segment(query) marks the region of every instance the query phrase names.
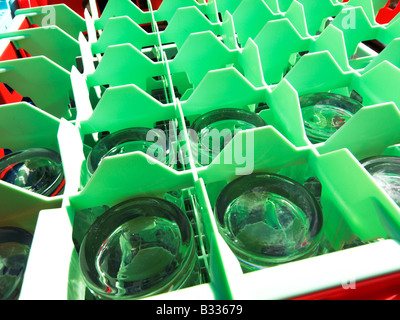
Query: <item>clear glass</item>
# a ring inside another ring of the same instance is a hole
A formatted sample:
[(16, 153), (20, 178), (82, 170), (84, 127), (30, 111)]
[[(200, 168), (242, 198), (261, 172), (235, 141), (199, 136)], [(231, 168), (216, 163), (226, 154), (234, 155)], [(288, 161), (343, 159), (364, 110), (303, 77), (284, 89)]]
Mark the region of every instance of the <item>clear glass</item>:
[(18, 299), (23, 280), (32, 240), (32, 235), (28, 232), (22, 229), (13, 227), (2, 227), (0, 230), (0, 300), (14, 300)]
[[(170, 151), (169, 145), (167, 140), (160, 130), (145, 128), (138, 128), (130, 128), (117, 131), (106, 136), (97, 142), (89, 154), (87, 162), (87, 168), (90, 174), (93, 174), (101, 162), (105, 157), (132, 152), (139, 151), (146, 153), (160, 161), (166, 164), (174, 163), (173, 158), (172, 160), (173, 155)], [(151, 129), (157, 138), (156, 141), (149, 141), (147, 135)], [(162, 149), (163, 145), (167, 146), (165, 150)], [(159, 142), (157, 145), (154, 143)]]
[(63, 190), (64, 177), (61, 159), (59, 154), (52, 150), (44, 148), (32, 148), (15, 152), (7, 155), (0, 159), (0, 179), (17, 186), (36, 193), (47, 196), (53, 196), (61, 194)]
[(281, 175), (265, 173), (256, 173), (236, 179), (228, 184), (221, 192), (216, 202), (215, 213), (218, 227), (221, 234), (240, 262), (243, 270), (247, 272), (288, 262), (311, 256), (317, 253), (323, 224), (322, 212), (318, 202), (307, 189), (295, 181)]
[(234, 135), (243, 130), (252, 129), (267, 125), (263, 119), (259, 115), (242, 109), (227, 108), (209, 112), (201, 116), (194, 121), (191, 128), (196, 134), (196, 137), (190, 136), (191, 140), (191, 144), (196, 163), (201, 166), (210, 164), (228, 143), (233, 139)]
[(307, 136), (312, 143), (318, 143), (326, 141), (329, 137), (342, 127), (357, 111), (363, 107), (359, 102), (351, 98), (342, 95), (330, 93), (312, 93), (300, 96), (300, 105), (305, 129)]
[[(304, 186), (306, 188), (311, 192), (318, 202), (320, 202), (322, 190), (322, 185), (317, 177), (311, 177), (305, 181)], [(356, 238), (347, 243), (345, 243), (341, 249), (343, 250), (346, 249), (357, 247), (361, 245), (373, 243), (379, 241), (376, 239), (367, 241), (363, 241), (357, 237)], [(317, 255), (320, 255), (335, 251), (334, 249), (325, 235), (323, 235), (321, 241), (320, 247)]]
[(309, 177), (304, 183), (304, 187), (310, 191), (316, 199), (319, 203), (320, 202), (322, 191), (322, 185), (320, 181), (317, 177)]
[(364, 167), (371, 175), (375, 181), (393, 200), (400, 207), (400, 157), (390, 156), (376, 156), (374, 157), (370, 157), (361, 161), (361, 163)]
[(94, 296), (100, 299), (137, 299), (194, 285), (199, 284), (200, 276), (198, 258), (196, 254), (193, 231), (186, 215), (175, 205), (163, 199), (150, 198), (136, 198), (121, 203), (111, 208), (96, 220), (88, 231), (81, 244), (79, 255), (81, 269), (87, 286)]

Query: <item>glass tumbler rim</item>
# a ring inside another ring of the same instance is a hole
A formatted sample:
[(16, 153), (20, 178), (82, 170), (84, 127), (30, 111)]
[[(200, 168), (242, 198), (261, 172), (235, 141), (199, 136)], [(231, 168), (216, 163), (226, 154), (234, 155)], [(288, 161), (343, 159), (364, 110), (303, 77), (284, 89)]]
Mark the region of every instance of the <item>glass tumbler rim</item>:
[[(119, 130), (113, 132), (101, 139), (97, 141), (97, 142), (89, 153), (87, 160), (87, 169), (89, 174), (93, 174), (96, 170), (100, 164), (100, 163), (109, 151), (121, 144), (130, 142), (139, 141), (146, 141), (146, 137), (149, 131), (153, 130), (156, 134), (162, 129), (157, 129), (145, 127), (130, 127)], [(106, 151), (96, 156), (95, 157), (95, 153), (100, 150), (103, 146)], [(123, 135), (127, 133), (131, 135), (127, 137)], [(158, 139), (163, 138), (161, 135), (158, 135)]]
[(400, 165), (400, 158), (399, 156), (387, 155), (377, 155), (375, 156), (371, 156), (361, 159), (360, 162), (364, 167), (367, 167), (377, 165), (383, 161), (387, 163), (388, 162), (398, 164)]
[[(240, 177), (232, 181), (222, 189), (218, 197), (216, 203), (214, 213), (219, 231), (225, 240), (234, 252), (243, 255), (245, 251), (243, 248), (230, 238), (224, 221), (224, 217), (228, 208), (229, 204), (243, 194), (251, 193), (253, 188), (258, 187), (264, 187), (264, 191), (273, 193), (268, 185), (272, 179), (276, 179), (288, 185), (292, 185), (307, 203), (310, 212), (306, 212), (303, 205), (297, 204), (310, 219), (310, 236), (313, 240), (310, 245), (310, 251), (313, 251), (317, 245), (321, 237), (324, 220), (322, 210), (318, 202), (309, 190), (296, 181), (288, 177), (279, 174), (266, 172), (257, 172), (252, 174)], [(294, 258), (287, 261), (283, 258), (265, 255), (257, 255), (251, 254), (252, 258), (248, 261), (240, 257), (239, 260), (247, 264), (262, 268), (268, 265), (274, 265), (274, 261), (282, 260), (282, 262), (289, 262), (297, 259), (301, 257)], [(229, 196), (229, 192), (238, 186), (240, 187)], [(273, 188), (279, 188), (276, 184)], [(249, 186), (247, 183), (253, 183)], [(308, 251), (303, 254), (307, 254)]]
[(392, 198), (397, 205), (400, 206), (399, 193), (398, 187), (400, 178), (400, 157), (391, 155), (376, 155), (378, 156), (373, 156), (362, 159), (360, 163), (363, 167), (368, 173), (377, 185), (381, 187), (390, 198)]
[[(334, 98), (338, 101), (345, 101), (358, 106), (358, 108), (362, 108), (364, 106), (360, 102), (348, 96), (336, 93), (328, 92), (310, 92), (312, 93), (307, 93), (299, 96), (300, 102), (304, 99), (308, 97), (312, 97), (312, 96), (317, 98), (319, 97), (326, 96), (330, 98)], [(301, 108), (310, 106), (311, 105), (315, 104), (315, 102), (311, 102), (310, 104), (304, 104), (300, 103)], [(354, 113), (360, 109), (354, 110), (350, 110), (345, 108), (345, 110), (348, 110), (353, 112)], [(341, 106), (337, 105), (342, 108), (342, 104), (339, 105)]]
[[(207, 112), (196, 118), (192, 124), (190, 128), (197, 132), (202, 129), (209, 124), (222, 120), (226, 120), (227, 115), (229, 120), (245, 120), (248, 122), (249, 118), (251, 121), (250, 123), (257, 127), (263, 126), (267, 125), (264, 119), (257, 114), (244, 109), (238, 108), (222, 108)], [(212, 118), (214, 115), (217, 117)]]
[[(179, 227), (180, 235), (182, 239), (179, 247), (186, 247), (186, 251), (177, 269), (163, 282), (155, 287), (155, 294), (164, 288), (167, 284), (172, 283), (177, 279), (179, 279), (178, 287), (183, 284), (187, 276), (181, 278), (183, 271), (190, 269), (190, 265), (195, 254), (194, 235), (190, 222), (185, 213), (178, 207), (174, 204), (164, 199), (153, 197), (136, 197), (121, 202), (110, 208), (103, 214), (95, 220), (85, 235), (79, 250), (79, 262), (85, 282), (91, 290), (101, 297), (108, 299), (132, 299), (146, 297), (154, 291), (144, 293), (144, 295), (140, 294), (116, 297), (113, 293), (107, 293), (105, 289), (105, 285), (90, 275), (90, 269), (94, 267), (95, 258), (90, 259), (94, 261), (88, 261), (88, 252), (91, 241), (95, 250), (99, 250), (110, 235), (122, 225), (127, 222), (139, 217), (158, 217), (151, 213), (147, 214), (150, 210), (143, 214), (139, 212), (133, 213), (135, 206), (139, 205), (146, 206), (147, 210), (152, 205), (165, 205), (164, 211), (159, 217), (167, 217), (171, 221), (176, 222)], [(100, 237), (98, 232), (107, 228), (105, 233)]]
[[(305, 131), (308, 138), (312, 143), (320, 143), (326, 141), (334, 132), (332, 128), (336, 128), (337, 131), (346, 121), (344, 117), (353, 117), (364, 105), (352, 97), (336, 93), (326, 92), (311, 92), (299, 96), (299, 104), (303, 118), (303, 120), (305, 127)], [(338, 117), (337, 123), (331, 123), (331, 129), (329, 126), (313, 128), (313, 122), (307, 124), (304, 118), (306, 110), (312, 106), (314, 114), (318, 108), (320, 112), (331, 110), (328, 112), (334, 112), (334, 117)]]
[[(0, 172), (8, 168), (16, 165), (21, 164), (29, 160), (36, 158), (41, 158), (49, 160), (58, 166), (61, 166), (61, 169), (59, 173), (48, 187), (39, 193), (45, 196), (52, 196), (52, 193), (56, 191), (62, 183), (64, 179), (64, 174), (62, 166), (62, 162), (60, 154), (52, 149), (40, 147), (33, 147), (27, 149), (16, 151), (8, 154), (1, 158), (0, 159)], [(34, 192), (35, 190), (28, 189)]]
[[(220, 142), (217, 143), (219, 147), (214, 149), (210, 144), (208, 137), (212, 139), (217, 139), (218, 135), (223, 133), (223, 129), (214, 136), (213, 130), (219, 130), (215, 128), (208, 131), (215, 124), (221, 121), (239, 121), (243, 123), (247, 123), (249, 128), (245, 130), (266, 126), (267, 124), (264, 119), (254, 112), (239, 108), (222, 108), (207, 112), (196, 118), (190, 127), (190, 136), (189, 134), (190, 144), (195, 160), (196, 165), (201, 165), (201, 166), (210, 164), (225, 146), (226, 145), (221, 146)], [(235, 131), (230, 133), (234, 135), (237, 133)], [(224, 141), (224, 145), (227, 141), (225, 136)], [(208, 127), (207, 131), (203, 130)], [(209, 137), (208, 134), (212, 134)]]
[(16, 243), (28, 246), (31, 246), (33, 238), (33, 237), (32, 233), (28, 232), (28, 231), (22, 228), (13, 226), (3, 226), (5, 227), (0, 227), (0, 245), (6, 243)]

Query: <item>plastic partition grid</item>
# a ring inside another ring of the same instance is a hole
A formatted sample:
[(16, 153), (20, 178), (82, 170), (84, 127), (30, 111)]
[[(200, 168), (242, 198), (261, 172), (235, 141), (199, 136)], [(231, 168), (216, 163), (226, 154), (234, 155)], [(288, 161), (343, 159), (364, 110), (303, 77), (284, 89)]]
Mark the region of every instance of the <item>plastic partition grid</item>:
[[(41, 77), (33, 72), (40, 63), (43, 74), (51, 71), (63, 85), (56, 88), (53, 94), (63, 102), (54, 110), (46, 97), (36, 92), (39, 107), (61, 120), (58, 136), (67, 179), (64, 207), (73, 223), (76, 211), (105, 203), (112, 204), (133, 195), (150, 194), (161, 195), (171, 189), (187, 188), (197, 213), (197, 225), (203, 226), (206, 239), (203, 244), (208, 253), (203, 258), (217, 297), (232, 298), (231, 285), (241, 275), (237, 262), (217, 234), (212, 210), (213, 198), (220, 186), (235, 178), (239, 163), (224, 163), (235, 146), (254, 139), (256, 152), (254, 162), (254, 169), (286, 173), (303, 182), (311, 175), (317, 175), (323, 186), (322, 203), (329, 213), (328, 218), (327, 236), (337, 248), (357, 236), (364, 240), (399, 237), (399, 210), (384, 192), (380, 190), (357, 162), (366, 155), (386, 153), (398, 154), (397, 148), (392, 146), (400, 142), (397, 130), (400, 119), (394, 92), (386, 83), (399, 77), (395, 46), (399, 33), (397, 20), (384, 27), (371, 22), (372, 0), (361, 7), (345, 7), (334, 1), (324, 1), (318, 14), (310, 14), (314, 8), (309, 1), (254, 1), (254, 7), (245, 6), (250, 1), (210, 1), (206, 4), (188, 0), (181, 3), (165, 0), (157, 10), (142, 11), (129, 1), (109, 1), (100, 19), (86, 13), (83, 18), (62, 5), (53, 5), (57, 15), (55, 30), (71, 41), (70, 48), (79, 49), (82, 61), (82, 66), (64, 60), (65, 56), (54, 55), (54, 60), (40, 56), (40, 51), (47, 53), (45, 36), (36, 38), (42, 47), (34, 44), (35, 56), (3, 63), (13, 65), (26, 79)], [(196, 169), (191, 158), (186, 135), (181, 136), (176, 148), (189, 154), (189, 161), (182, 171), (173, 170), (140, 154), (130, 154), (105, 160), (84, 188), (79, 190), (79, 178), (82, 164), (92, 143), (86, 137), (104, 131), (114, 131), (127, 126), (143, 124), (153, 125), (159, 121), (173, 119), (177, 130), (185, 134), (187, 124), (206, 111), (226, 107), (239, 107), (255, 112), (257, 106), (266, 103), (270, 108), (259, 112), (269, 126), (239, 134), (210, 166)], [(366, 107), (326, 143), (314, 146), (307, 140), (301, 120), (298, 95), (318, 90), (326, 90), (349, 95), (353, 89), (363, 96)], [(351, 30), (341, 29), (339, 19), (325, 28), (322, 22), (332, 14), (344, 18), (350, 13), (355, 15), (360, 27), (362, 37), (378, 36), (388, 44), (384, 60), (356, 48), (362, 39)], [(279, 54), (269, 57), (263, 46), (271, 36), (269, 28), (280, 28), (298, 40), (295, 47), (278, 47), (285, 54), (279, 69), (265, 72)], [(27, 8), (16, 13), (17, 17), (25, 15), (31, 24), (39, 26), (38, 31), (25, 31), (31, 35), (42, 30), (40, 8)], [(251, 14), (257, 16), (256, 8), (262, 8), (267, 14), (263, 24), (243, 26), (239, 18)], [(363, 62), (353, 69), (351, 51), (358, 49), (357, 54), (364, 54)], [(355, 180), (362, 181), (362, 191), (356, 195), (346, 193)], [(151, 95), (152, 89), (164, 89), (166, 101), (157, 101)], [(66, 98), (74, 98), (76, 115), (65, 109)], [(123, 175), (124, 168), (134, 161), (140, 170)], [(148, 108), (127, 107), (129, 100), (144, 103)], [(128, 40), (127, 25), (139, 35)], [(167, 45), (174, 42), (178, 51), (171, 55)], [(143, 32), (143, 24), (151, 24), (152, 32)], [(165, 30), (159, 29), (159, 21), (168, 21)], [(17, 82), (18, 78), (6, 74), (2, 78)], [(141, 174), (141, 185), (131, 183)], [(188, 27), (186, 31), (176, 27), (183, 22)], [(174, 86), (182, 95), (178, 100), (175, 94)], [(295, 54), (309, 50), (297, 60)], [(123, 180), (116, 179), (115, 174), (120, 171)], [(267, 150), (263, 141), (272, 141)], [(347, 170), (342, 175), (339, 164)], [(143, 48), (154, 48), (145, 54)], [(23, 32), (11, 35), (18, 38)], [(26, 89), (34, 85), (26, 82)], [(159, 181), (157, 186), (150, 182)]]

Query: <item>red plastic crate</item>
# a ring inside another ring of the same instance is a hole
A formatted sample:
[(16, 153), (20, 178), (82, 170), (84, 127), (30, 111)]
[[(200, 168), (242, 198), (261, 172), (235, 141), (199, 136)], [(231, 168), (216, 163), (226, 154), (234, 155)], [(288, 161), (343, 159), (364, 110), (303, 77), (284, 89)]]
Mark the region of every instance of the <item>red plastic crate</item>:
[[(398, 2), (398, 1), (389, 0), (385, 6), (379, 10), (375, 20), (376, 20), (377, 23), (382, 24), (386, 24), (390, 22), (400, 11), (400, 6)], [(343, 0), (343, 4), (349, 2), (349, 0)]]
[(67, 5), (70, 8), (83, 17), (84, 16), (84, 12), (83, 1), (81, 0), (66, 0), (62, 1), (56, 0), (18, 0), (18, 5), (20, 9), (29, 8), (48, 5), (63, 4)]
[[(22, 101), (23, 97), (16, 91), (6, 86), (4, 83), (0, 83), (0, 104), (5, 104), (18, 102)], [(6, 47), (2, 53), (0, 53), (0, 61), (10, 60), (22, 58), (31, 56), (25, 50), (21, 49), (17, 49), (11, 41)], [(19, 30), (31, 28), (36, 26), (30, 24), (28, 20), (25, 18), (19, 27)]]
[(382, 276), (357, 282), (358, 283), (350, 284), (347, 286), (337, 287), (309, 294), (294, 298), (291, 300), (400, 300), (400, 271)]

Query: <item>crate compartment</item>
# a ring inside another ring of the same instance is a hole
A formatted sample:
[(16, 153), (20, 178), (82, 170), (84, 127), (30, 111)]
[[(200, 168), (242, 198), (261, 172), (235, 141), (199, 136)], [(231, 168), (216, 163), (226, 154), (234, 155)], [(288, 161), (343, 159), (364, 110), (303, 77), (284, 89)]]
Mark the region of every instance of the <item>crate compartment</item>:
[[(257, 50), (251, 40), (241, 53), (237, 50), (230, 50), (211, 32), (193, 33), (188, 37), (182, 47), (172, 60), (166, 60), (165, 55), (163, 60), (154, 62), (136, 48), (130, 44), (123, 44), (111, 46), (107, 48), (98, 66), (94, 72), (87, 75), (88, 86), (91, 87), (106, 84), (112, 86), (124, 85), (133, 83), (137, 85), (143, 90), (150, 94), (153, 89), (162, 88), (163, 84), (160, 80), (160, 85), (156, 86), (157, 78), (166, 79), (167, 73), (171, 74), (173, 85), (177, 87), (181, 100), (186, 100), (193, 89), (198, 86), (207, 72), (228, 67), (233, 67), (239, 70), (256, 86), (263, 86), (258, 60)], [(206, 63), (197, 65), (192, 62), (209, 57), (209, 52), (213, 52), (214, 59)], [(125, 58), (132, 62), (127, 65)], [(124, 72), (130, 68), (132, 72)]]
[(96, 30), (104, 29), (106, 22), (109, 18), (121, 16), (127, 16), (129, 17), (138, 24), (147, 24), (152, 22), (153, 20), (152, 16), (154, 16), (154, 21), (158, 22), (163, 21), (169, 21), (178, 8), (183, 7), (195, 6), (202, 12), (207, 15), (212, 22), (217, 22), (217, 17), (214, 9), (209, 5), (193, 0), (186, 0), (177, 2), (169, 0), (163, 0), (163, 1), (157, 10), (151, 11), (143, 11), (136, 5), (132, 2), (127, 0), (122, 1), (109, 1), (107, 5), (102, 13), (100, 18), (95, 21)]
[[(57, 139), (57, 133), (59, 126), (59, 119), (56, 118), (25, 102), (2, 105), (0, 108), (1, 122), (0, 139), (1, 147), (12, 150), (13, 152), (30, 148), (47, 148), (59, 152), (59, 145)], [(3, 226), (13, 226), (23, 228), (34, 234), (36, 223), (40, 210), (61, 207), (62, 196), (48, 197), (37, 194), (23, 189), (8, 183), (4, 181), (0, 181), (0, 196), (2, 200), (2, 205), (0, 211), (0, 224)], [(16, 112), (19, 118), (15, 117)]]
[(398, 58), (397, 52), (399, 51), (399, 38), (395, 38), (381, 51), (377, 57), (373, 59), (363, 71), (363, 73), (365, 73), (371, 69), (375, 67), (381, 63), (386, 61), (392, 64), (398, 68), (400, 67), (400, 62)]
[(17, 50), (24, 50), (24, 53), (30, 56), (45, 56), (67, 70), (71, 69), (72, 65), (76, 65), (76, 57), (80, 55), (80, 51), (78, 41), (73, 38), (56, 26), (50, 28), (40, 27), (20, 30), (11, 32), (3, 33), (0, 36), (1, 39), (8, 39), (15, 46)]
[[(70, 197), (70, 205), (66, 207), (69, 216), (72, 221), (72, 225), (75, 229), (77, 223), (84, 223), (77, 211), (88, 208), (95, 208), (105, 206), (111, 206), (126, 199), (141, 196), (155, 196), (172, 200), (173, 195), (165, 193), (173, 191), (182, 191), (182, 197), (175, 200), (178, 205), (185, 211), (192, 223), (194, 229), (198, 255), (204, 284), (208, 286), (211, 280), (217, 288), (222, 280), (219, 278), (211, 278), (210, 273), (210, 265), (214, 264), (213, 260), (218, 260), (218, 256), (217, 251), (213, 258), (210, 257), (210, 243), (215, 242), (214, 236), (205, 225), (203, 214), (199, 210), (198, 197), (194, 192), (193, 176), (189, 170), (181, 173), (172, 171), (156, 163), (151, 164), (141, 153), (134, 153), (134, 154), (106, 159), (93, 177), (93, 180), (77, 195)], [(159, 183), (156, 189), (149, 179), (149, 172), (156, 175)], [(124, 170), (123, 175), (127, 178), (122, 181), (115, 170), (116, 165)], [(71, 281), (75, 283), (80, 277), (78, 269), (76, 274), (70, 274), (69, 277), (76, 280)], [(75, 292), (74, 300), (77, 298), (76, 294), (82, 297), (84, 294)], [(147, 185), (143, 182), (146, 175)], [(134, 167), (127, 165), (135, 163)], [(99, 186), (103, 192), (99, 193)], [(111, 167), (106, 163), (112, 163)], [(142, 173), (148, 173), (141, 177)], [(73, 259), (70, 264), (74, 264)], [(78, 286), (82, 289), (85, 287)]]
[[(236, 42), (230, 39), (234, 39), (234, 31), (231, 22), (231, 16), (229, 15), (220, 23), (213, 23), (207, 19), (205, 15), (196, 7), (182, 7), (177, 10), (168, 22), (168, 26), (163, 30), (158, 33), (154, 32), (146, 32), (140, 25), (130, 18), (125, 16), (110, 18), (107, 22), (98, 40), (92, 43), (92, 52), (95, 54), (104, 52), (108, 46), (117, 44), (128, 43), (132, 44), (140, 50), (144, 48), (151, 47), (158, 44), (158, 35), (161, 45), (175, 46), (178, 51), (186, 39), (191, 33), (209, 31), (213, 32), (217, 36), (221, 36), (225, 43), (230, 45), (231, 48), (235, 48)], [(184, 29), (181, 28), (182, 25), (186, 25)]]
[[(157, 161), (174, 170), (182, 170), (183, 166), (181, 152), (179, 144), (180, 132), (176, 118), (175, 110), (172, 105), (164, 107), (157, 101), (132, 84), (127, 86), (115, 87), (107, 89), (90, 118), (80, 122), (79, 127), (83, 145), (83, 150), (86, 159), (82, 165), (82, 172), (88, 173), (86, 167), (86, 160), (95, 143), (99, 140), (99, 133), (107, 132), (107, 134), (111, 134), (117, 131), (124, 129), (137, 127), (162, 130), (162, 133), (157, 134), (158, 139), (166, 138), (166, 141), (162, 141), (154, 140), (155, 136), (147, 136), (159, 147), (169, 149), (169, 157), (165, 159), (157, 158)], [(138, 110), (142, 109), (145, 104), (147, 112), (142, 112), (138, 116)], [(146, 157), (151, 160), (151, 149)]]
[[(316, 36), (311, 36), (301, 31), (302, 29), (286, 16), (282, 19), (267, 22), (254, 38), (255, 43), (259, 46), (260, 58), (262, 64), (265, 81), (269, 84), (273, 84), (278, 83), (295, 64), (307, 53), (316, 53), (328, 50), (333, 57), (344, 71), (358, 70), (362, 74), (373, 62), (376, 66), (377, 61), (382, 61), (374, 50), (369, 48), (366, 44), (368, 40), (377, 39), (388, 46), (397, 37), (396, 33), (395, 20), (392, 24), (385, 26), (371, 26), (362, 8), (350, 8), (345, 10), (340, 11), (333, 21)], [(350, 14), (354, 15), (354, 23), (360, 24), (364, 23), (366, 25), (361, 29), (365, 32), (361, 33), (356, 29), (343, 27), (344, 21)], [(284, 43), (280, 43), (279, 38), (272, 36), (278, 32), (282, 33), (282, 37), (289, 40)], [(278, 51), (273, 49), (277, 47), (281, 48)]]
[(20, 15), (26, 18), (32, 26), (37, 26), (41, 27), (48, 26), (57, 26), (72, 37), (78, 40), (79, 32), (86, 32), (86, 24), (84, 19), (66, 5), (64, 4), (56, 4), (52, 5), (37, 7), (16, 10), (15, 14), (17, 17)]
[[(398, 120), (397, 98), (388, 74), (395, 78), (399, 76), (398, 69), (385, 62), (378, 65), (362, 75), (354, 72), (343, 72), (336, 63), (328, 52), (321, 52), (304, 56), (298, 63), (287, 75), (285, 79), (295, 90), (298, 96), (309, 93), (326, 92), (339, 93), (349, 97), (354, 90), (362, 99), (363, 108), (357, 113), (324, 143), (316, 146), (320, 153), (325, 153), (343, 148), (347, 148), (355, 154), (359, 154), (359, 149), (364, 149), (364, 156), (368, 150), (360, 139), (370, 139), (368, 146), (370, 153), (379, 152), (386, 143), (386, 146), (398, 143), (397, 130), (394, 129)], [(367, 124), (381, 122), (382, 126), (373, 128)], [(389, 133), (386, 126), (394, 124), (393, 131)], [(313, 64), (313, 72), (305, 72), (310, 68)], [(377, 129), (377, 132), (369, 131)], [(381, 139), (375, 139), (378, 135)]]
[[(319, 37), (315, 42), (310, 51), (317, 52), (315, 51), (329, 50), (334, 56), (343, 70), (351, 70), (351, 66), (353, 55), (357, 54), (357, 48), (360, 43), (365, 43), (371, 40), (378, 40), (384, 45), (388, 45), (391, 41), (399, 36), (398, 31), (398, 27), (396, 27), (396, 21), (384, 26), (371, 23), (362, 7), (352, 7), (343, 9)], [(332, 42), (332, 37), (337, 40)]]
[[(47, 58), (43, 56), (39, 56), (22, 59), (4, 61), (0, 62), (0, 67), (3, 71), (0, 77), (0, 82), (9, 85), (12, 89), (17, 91), (22, 97), (28, 97), (40, 109), (58, 118), (64, 118), (71, 120), (74, 116), (74, 110), (70, 107), (72, 91), (69, 72), (64, 69)], [(38, 90), (38, 83), (46, 89), (47, 90)]]
[[(343, 246), (357, 239), (367, 242), (382, 239), (397, 238), (396, 232), (398, 221), (399, 209), (387, 195), (380, 191), (371, 178), (361, 167), (357, 160), (346, 150), (341, 150), (325, 155), (317, 155), (309, 149), (293, 149), (292, 154), (292, 163), (283, 167), (279, 168), (279, 157), (267, 157), (272, 160), (268, 163), (264, 162), (255, 167), (255, 172), (275, 172), (293, 178), (302, 184), (310, 177), (316, 176), (321, 182), (322, 186), (321, 203), (325, 220), (324, 229), (324, 235), (333, 246), (327, 253), (314, 257), (244, 274), (243, 276), (236, 276), (230, 285), (234, 299), (285, 299), (309, 292), (321, 290), (325, 288), (340, 286), (348, 281), (358, 281), (399, 270), (396, 257), (389, 263), (385, 263), (392, 258), (386, 257), (385, 262), (363, 270), (357, 266), (362, 262), (349, 259), (349, 255), (354, 254), (365, 263), (373, 258), (367, 253), (370, 247), (372, 251), (379, 250), (385, 250), (386, 245), (396, 250), (398, 244), (388, 242), (384, 240), (351, 249), (342, 250)], [(215, 202), (216, 198), (220, 191), (228, 182), (238, 177), (232, 172), (225, 171), (225, 180), (221, 173), (219, 179), (214, 175), (207, 176), (199, 172), (199, 176), (204, 179), (212, 207)], [(269, 289), (256, 290), (254, 295), (250, 292), (258, 280), (266, 285)], [(355, 190), (353, 181), (358, 181), (357, 186), (363, 186), (361, 190)], [(311, 283), (307, 286), (301, 284), (304, 278)], [(285, 274), (293, 273), (289, 280)], [(317, 274), (318, 281), (311, 280)], [(331, 264), (329, 268), (322, 267), (326, 264)], [(275, 283), (269, 287), (270, 280)], [(281, 140), (282, 145), (289, 143)], [(325, 167), (329, 161), (329, 170)], [(339, 266), (346, 265), (346, 270)]]

